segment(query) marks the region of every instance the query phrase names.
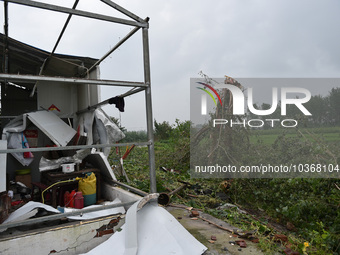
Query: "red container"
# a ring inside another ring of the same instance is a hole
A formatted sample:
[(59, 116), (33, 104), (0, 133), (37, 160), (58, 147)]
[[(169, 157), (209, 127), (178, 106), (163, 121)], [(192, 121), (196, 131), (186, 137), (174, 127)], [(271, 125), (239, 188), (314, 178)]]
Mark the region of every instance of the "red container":
[(66, 191), (64, 194), (64, 206), (67, 207), (69, 206), (69, 195), (70, 195), (69, 191)]
[(78, 209), (82, 209), (84, 206), (84, 198), (82, 194), (83, 193), (79, 191), (78, 193), (77, 191), (75, 196), (74, 203), (74, 207)]
[(76, 193), (76, 191), (74, 190), (70, 193), (69, 198), (69, 202), (68, 207), (70, 207), (74, 208), (74, 204)]

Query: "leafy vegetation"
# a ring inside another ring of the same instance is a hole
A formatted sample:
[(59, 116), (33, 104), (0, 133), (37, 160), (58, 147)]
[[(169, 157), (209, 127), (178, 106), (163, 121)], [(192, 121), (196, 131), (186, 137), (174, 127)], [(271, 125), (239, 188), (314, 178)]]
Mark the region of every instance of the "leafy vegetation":
[[(157, 142), (155, 143), (157, 184), (158, 192), (168, 192), (175, 189), (181, 185), (178, 180), (189, 182), (191, 186), (172, 197), (172, 202), (179, 203), (198, 208), (246, 230), (257, 230), (256, 234), (259, 238), (259, 247), (270, 255), (275, 251), (282, 251), (282, 246), (273, 241), (272, 236), (279, 231), (287, 235), (292, 249), (298, 251), (302, 254), (340, 254), (339, 242), (340, 238), (340, 192), (338, 179), (229, 179), (194, 179), (190, 177), (190, 121), (181, 122), (178, 120), (173, 126), (166, 122), (160, 123), (155, 122), (155, 135)], [(250, 137), (257, 137), (257, 140), (249, 139), (247, 153), (231, 154), (236, 161), (254, 161), (253, 154), (253, 145), (257, 155), (262, 155), (260, 159), (275, 161), (279, 158), (289, 162), (299, 162), (303, 157), (318, 156), (331, 158), (324, 149), (317, 148), (321, 143), (306, 141), (305, 137), (290, 131), (291, 137), (287, 134), (283, 135), (280, 130), (248, 132)], [(136, 147), (123, 164), (131, 181), (131, 185), (147, 192), (149, 191), (148, 156), (147, 147)], [(234, 208), (221, 210), (217, 207), (226, 203), (231, 203), (251, 213), (242, 215)], [(332, 142), (325, 145), (332, 154), (340, 155), (339, 143)], [(308, 131), (321, 135), (322, 133), (339, 134), (339, 128), (330, 129), (316, 129)], [(261, 132), (276, 136), (270, 143), (261, 143)], [(314, 154), (305, 154), (305, 149), (312, 150)], [(286, 227), (290, 223), (293, 227), (290, 232)], [(232, 137), (237, 141), (237, 133)]]

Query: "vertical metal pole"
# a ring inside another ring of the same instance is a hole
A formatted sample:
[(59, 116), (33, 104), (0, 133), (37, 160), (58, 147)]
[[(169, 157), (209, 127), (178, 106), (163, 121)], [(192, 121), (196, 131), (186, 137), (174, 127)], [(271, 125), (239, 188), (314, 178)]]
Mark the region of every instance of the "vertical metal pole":
[(157, 193), (156, 181), (155, 162), (154, 144), (153, 125), (152, 104), (151, 91), (151, 83), (150, 66), (149, 51), (149, 47), (148, 28), (142, 28), (143, 44), (143, 48), (144, 70), (144, 82), (149, 85), (145, 90), (146, 112), (147, 130), (148, 140), (152, 143), (148, 146), (149, 156), (149, 160), (150, 182), (150, 193)]
[[(9, 72), (8, 61), (8, 26), (8, 2), (5, 0), (4, 3), (4, 31), (5, 35), (4, 44), (4, 73), (8, 73)], [(5, 82), (6, 84), (8, 83), (6, 82)]]

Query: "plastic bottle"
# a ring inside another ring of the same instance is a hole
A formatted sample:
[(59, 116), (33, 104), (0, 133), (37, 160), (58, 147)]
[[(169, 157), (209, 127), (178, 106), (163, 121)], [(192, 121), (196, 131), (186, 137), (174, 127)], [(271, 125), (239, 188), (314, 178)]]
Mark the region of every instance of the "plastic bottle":
[(76, 192), (74, 204), (75, 208), (80, 209), (82, 209), (84, 206), (84, 198), (81, 191), (77, 191), (79, 192)]

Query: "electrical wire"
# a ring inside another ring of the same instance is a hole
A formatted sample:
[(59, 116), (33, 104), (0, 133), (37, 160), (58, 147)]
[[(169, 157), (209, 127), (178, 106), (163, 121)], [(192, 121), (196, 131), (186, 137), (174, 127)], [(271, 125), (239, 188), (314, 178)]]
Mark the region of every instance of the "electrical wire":
[(54, 186), (61, 183), (73, 182), (73, 181), (77, 179), (69, 179), (71, 180), (66, 180), (57, 182), (51, 185), (44, 190), (43, 190), (41, 194), (42, 198), (42, 202), (44, 205), (44, 192)]

